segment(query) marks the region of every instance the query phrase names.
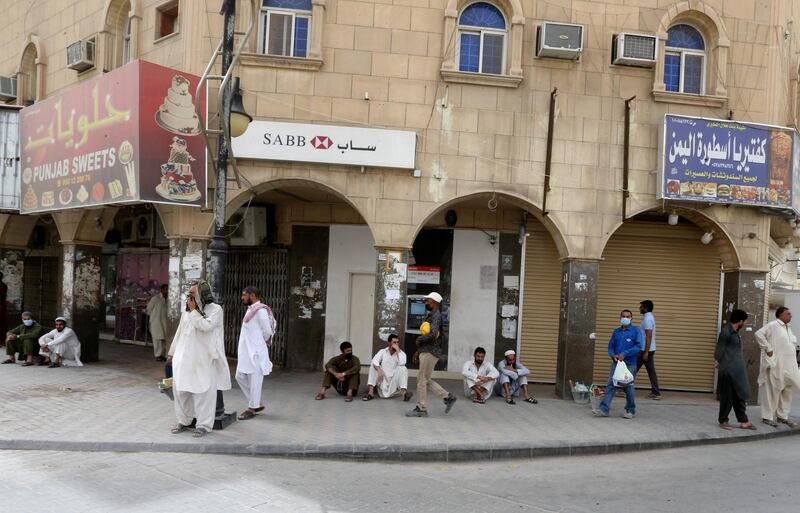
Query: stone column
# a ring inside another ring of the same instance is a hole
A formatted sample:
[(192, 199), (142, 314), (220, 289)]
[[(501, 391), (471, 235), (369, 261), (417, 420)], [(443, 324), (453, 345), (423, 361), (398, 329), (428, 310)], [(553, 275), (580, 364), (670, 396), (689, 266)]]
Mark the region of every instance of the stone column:
[[(61, 315), (67, 319), (70, 327), (74, 329), (81, 342), (81, 360), (89, 362), (99, 361), (99, 331), (104, 322), (104, 312), (102, 307), (100, 282), (101, 272), (101, 246), (93, 243), (83, 243), (75, 241), (63, 244), (63, 266), (60, 304)], [(54, 319), (39, 319), (45, 327), (54, 327)]]
[(565, 260), (562, 266), (562, 280), (556, 385), (556, 395), (564, 399), (571, 399), (570, 381), (590, 384), (593, 377), (594, 355), (594, 341), (588, 336), (596, 331), (597, 289), (599, 269), (599, 260)]
[(22, 310), (23, 297), (24, 261), (25, 250), (19, 249), (0, 249), (0, 272), (4, 274), (3, 281), (7, 287), (5, 317), (0, 319), (0, 336), (5, 337), (5, 332), (9, 329), (19, 324), (20, 314)]
[(748, 313), (747, 327), (740, 334), (747, 373), (751, 389), (751, 397), (750, 404), (757, 404), (758, 390), (757, 380), (760, 368), (760, 349), (753, 334), (770, 319), (765, 319), (767, 298), (766, 293), (766, 283), (769, 278), (768, 273), (762, 272), (740, 271), (725, 272), (724, 278), (723, 291), (722, 326), (727, 322), (731, 312), (735, 309), (741, 309)]
[(389, 334), (395, 333), (402, 337), (405, 328), (406, 314), (407, 282), (408, 250), (377, 247), (377, 257), (375, 299), (375, 314), (373, 348), (373, 354), (385, 346)]
[(322, 50), (323, 26), (325, 18), (326, 0), (312, 0), (311, 36), (308, 51), (308, 58), (313, 59), (322, 59)]
[(167, 315), (170, 334), (170, 339), (176, 329), (184, 308), (187, 292), (193, 282), (206, 277), (206, 251), (208, 243), (207, 239), (175, 238), (170, 238), (168, 280), (169, 291), (167, 301)]

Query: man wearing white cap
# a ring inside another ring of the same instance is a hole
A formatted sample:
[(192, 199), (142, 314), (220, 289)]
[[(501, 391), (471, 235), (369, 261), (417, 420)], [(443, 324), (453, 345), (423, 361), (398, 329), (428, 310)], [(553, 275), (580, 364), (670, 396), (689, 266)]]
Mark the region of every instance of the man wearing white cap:
[(416, 345), (418, 349), (414, 356), (414, 361), (419, 361), (419, 369), (417, 385), (418, 402), (416, 407), (406, 413), (406, 417), (427, 417), (427, 392), (429, 387), (434, 394), (443, 399), (445, 406), (445, 413), (449, 413), (456, 400), (455, 396), (430, 378), (436, 364), (442, 355), (442, 317), (440, 309), (443, 296), (433, 291), (425, 297), (425, 306), (428, 311), (424, 323), (428, 323), (430, 327), (428, 334), (422, 335), (416, 339)]
[(56, 368), (62, 365), (69, 366), (83, 366), (80, 360), (81, 344), (74, 331), (66, 325), (68, 321), (63, 317), (59, 317), (54, 320), (56, 328), (48, 333), (39, 338), (40, 351), (39, 354), (46, 359), (39, 365), (44, 365), (49, 363), (49, 368)]
[(521, 390), (525, 402), (536, 405), (539, 401), (529, 396), (527, 375), (531, 372), (522, 363), (516, 360), (516, 352), (513, 350), (507, 350), (504, 354), (504, 359), (499, 361), (497, 367), (500, 373), (496, 387), (496, 393), (504, 397), (507, 404), (511, 405), (515, 404), (513, 397), (519, 395)]

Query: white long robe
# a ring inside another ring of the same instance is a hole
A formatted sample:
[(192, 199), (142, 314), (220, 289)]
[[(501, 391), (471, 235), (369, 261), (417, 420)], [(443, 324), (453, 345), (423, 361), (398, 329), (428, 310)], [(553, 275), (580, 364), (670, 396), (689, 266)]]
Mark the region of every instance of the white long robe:
[(153, 340), (166, 340), (167, 334), (166, 302), (162, 294), (160, 293), (151, 298), (146, 307), (146, 312), (148, 316), (150, 332)]
[[(755, 338), (761, 349), (760, 371), (758, 379), (759, 391), (759, 401), (762, 411), (762, 418), (775, 421), (775, 415), (784, 419), (788, 418), (792, 397), (792, 388), (800, 388), (800, 371), (797, 366), (795, 347), (797, 340), (788, 325), (777, 319), (765, 325), (755, 333)], [(772, 356), (768, 356), (767, 352), (773, 352)]]
[(462, 369), (462, 374), (464, 378), (464, 392), (467, 397), (471, 397), (474, 392), (471, 388), (477, 384), (478, 377), (483, 376), (487, 376), (492, 379), (480, 385), (485, 391), (483, 398), (485, 399), (491, 396), (492, 391), (495, 385), (495, 380), (499, 377), (499, 372), (487, 359), (478, 367), (473, 360), (469, 360), (464, 365)]
[[(42, 349), (39, 354), (43, 356), (48, 357), (55, 361), (52, 355), (57, 355), (61, 357), (61, 364), (65, 366), (84, 366), (80, 360), (81, 348), (81, 344), (74, 331), (70, 327), (65, 327), (60, 333), (56, 328), (39, 338), (39, 344)], [(50, 352), (42, 351), (45, 346), (49, 348)]]
[[(248, 321), (242, 323), (238, 346), (238, 358), (236, 374), (249, 374), (261, 373), (263, 375), (269, 375), (273, 368), (270, 358), (267, 343), (274, 334), (272, 320), (266, 309), (262, 308)], [(249, 310), (258, 308), (261, 303), (257, 302), (249, 307)]]
[[(379, 396), (383, 398), (390, 398), (397, 394), (401, 389), (407, 389), (408, 375), (408, 371), (406, 367), (407, 359), (405, 352), (401, 350), (392, 355), (388, 348), (384, 348), (376, 353), (371, 362), (368, 378), (368, 384), (376, 387)], [(378, 374), (376, 367), (380, 367), (384, 377), (380, 384), (377, 383)]]
[(172, 362), (173, 374), (173, 390), (195, 393), (204, 393), (214, 386), (216, 390), (229, 390), (231, 386), (230, 372), (224, 350), (223, 323), (223, 310), (219, 305), (212, 303), (205, 306), (205, 318), (196, 310), (183, 313), (169, 354), (174, 357)]

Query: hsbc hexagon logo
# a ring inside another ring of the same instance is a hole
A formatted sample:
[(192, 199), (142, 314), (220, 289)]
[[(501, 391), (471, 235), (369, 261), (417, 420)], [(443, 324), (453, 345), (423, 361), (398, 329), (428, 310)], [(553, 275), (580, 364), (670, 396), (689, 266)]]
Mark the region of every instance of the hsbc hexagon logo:
[(327, 150), (333, 145), (333, 141), (327, 136), (320, 136), (318, 135), (311, 139), (310, 144), (316, 149), (320, 149)]

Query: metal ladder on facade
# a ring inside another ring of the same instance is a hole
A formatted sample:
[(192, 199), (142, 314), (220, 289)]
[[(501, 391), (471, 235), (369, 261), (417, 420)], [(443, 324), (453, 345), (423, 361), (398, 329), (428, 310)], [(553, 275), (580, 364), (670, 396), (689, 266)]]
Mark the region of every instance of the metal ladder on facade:
[[(238, 187), (242, 189), (242, 180), (247, 181), (239, 172), (236, 159), (232, 152), (230, 128), (230, 120), (222, 115), (224, 96), (223, 92), (228, 86), (234, 70), (238, 64), (241, 54), (251, 35), (255, 25), (255, 21), (260, 10), (258, 0), (250, 0), (250, 21), (245, 31), (233, 31), (234, 37), (239, 35), (239, 42), (234, 48), (230, 65), (225, 75), (213, 74), (212, 70), (223, 53), (224, 35), (216, 46), (195, 90), (195, 98), (200, 97), (210, 80), (220, 81), (217, 110), (220, 128), (216, 129), (208, 128), (204, 117), (206, 113), (202, 111), (202, 104), (195, 102), (195, 111), (198, 117), (202, 136), (209, 156), (214, 164), (214, 169), (216, 170), (217, 159), (214, 155), (214, 149), (210, 143), (210, 135), (223, 136), (228, 149), (228, 160), (233, 172), (227, 175), (227, 181), (236, 183)], [(221, 14), (227, 0), (223, 0)]]

